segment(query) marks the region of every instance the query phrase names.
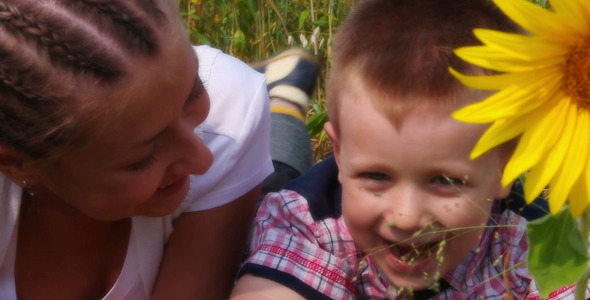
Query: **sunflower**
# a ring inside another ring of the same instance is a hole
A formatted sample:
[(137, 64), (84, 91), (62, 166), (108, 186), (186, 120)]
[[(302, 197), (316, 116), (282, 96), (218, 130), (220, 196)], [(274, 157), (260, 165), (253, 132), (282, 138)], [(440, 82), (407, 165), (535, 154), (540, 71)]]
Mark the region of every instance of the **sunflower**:
[(510, 18), (528, 31), (530, 35), (503, 32), (477, 28), (473, 32), (484, 45), (456, 49), (455, 53), (463, 60), (482, 67), (498, 71), (500, 75), (480, 76), (465, 76), (451, 69), (451, 73), (465, 85), (478, 89), (498, 91), (481, 102), (469, 105), (452, 114), (458, 120), (474, 123), (492, 123), (473, 149), (470, 157), (475, 158), (499, 144), (519, 137), (518, 144), (503, 173), (502, 182), (505, 186), (512, 182), (520, 175), (528, 171), (525, 187), (525, 198), (529, 204), (549, 185), (549, 211), (555, 215), (567, 201), (573, 217), (579, 217), (590, 203), (590, 161), (589, 157), (590, 131), (590, 2), (586, 0), (551, 0), (551, 11), (524, 0), (494, 0), (497, 6)]

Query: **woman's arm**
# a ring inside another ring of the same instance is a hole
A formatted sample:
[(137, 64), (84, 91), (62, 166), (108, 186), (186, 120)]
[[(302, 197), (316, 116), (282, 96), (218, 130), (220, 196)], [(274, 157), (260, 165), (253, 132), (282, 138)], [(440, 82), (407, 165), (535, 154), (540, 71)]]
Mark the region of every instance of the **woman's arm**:
[(240, 261), (246, 250), (246, 242), (250, 231), (261, 186), (259, 185), (234, 201), (222, 206), (208, 210), (186, 213), (179, 217), (174, 224), (174, 230), (169, 239), (152, 297), (152, 299), (227, 299), (233, 286)]

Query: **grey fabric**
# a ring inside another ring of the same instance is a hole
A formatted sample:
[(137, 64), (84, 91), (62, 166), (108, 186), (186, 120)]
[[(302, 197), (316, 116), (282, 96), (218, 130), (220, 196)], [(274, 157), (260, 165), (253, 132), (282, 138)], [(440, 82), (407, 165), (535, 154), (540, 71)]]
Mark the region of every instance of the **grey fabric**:
[(313, 164), (311, 144), (310, 137), (305, 124), (300, 120), (290, 115), (281, 113), (271, 113), (271, 148), (270, 153), (273, 161), (280, 162), (293, 168), (301, 174), (308, 170)]
[(260, 196), (260, 202), (269, 192), (276, 192), (280, 190), (284, 186), (291, 181), (301, 175), (298, 171), (291, 167), (287, 165), (277, 161), (273, 161), (274, 172), (269, 175), (264, 181)]

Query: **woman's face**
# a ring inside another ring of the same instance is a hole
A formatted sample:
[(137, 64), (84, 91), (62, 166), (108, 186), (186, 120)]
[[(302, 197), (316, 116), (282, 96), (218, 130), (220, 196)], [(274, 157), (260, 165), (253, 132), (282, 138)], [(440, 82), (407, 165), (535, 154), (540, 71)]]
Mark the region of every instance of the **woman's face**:
[(136, 216), (161, 216), (173, 212), (183, 200), (189, 188), (189, 174), (204, 174), (213, 162), (212, 154), (203, 141), (194, 134), (194, 128), (205, 120), (209, 111), (209, 98), (198, 76), (198, 62), (194, 52), (185, 39), (178, 39), (173, 43), (163, 44), (162, 54), (142, 63), (134, 63), (131, 81), (107, 99), (94, 99), (108, 106), (117, 106), (117, 113), (106, 113), (93, 128), (83, 145), (69, 147), (62, 152), (56, 163), (42, 169), (33, 186), (37, 197), (48, 196), (68, 204), (87, 216), (100, 220), (113, 220)]

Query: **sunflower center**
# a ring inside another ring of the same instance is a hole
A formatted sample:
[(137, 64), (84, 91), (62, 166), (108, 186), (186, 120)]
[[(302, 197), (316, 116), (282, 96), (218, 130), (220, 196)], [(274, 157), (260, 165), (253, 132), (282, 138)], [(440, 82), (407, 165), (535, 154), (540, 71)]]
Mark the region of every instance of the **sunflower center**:
[(587, 39), (573, 47), (566, 62), (565, 69), (564, 84), (567, 92), (574, 102), (577, 103), (580, 108), (590, 109), (590, 39)]

